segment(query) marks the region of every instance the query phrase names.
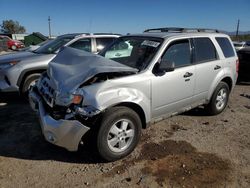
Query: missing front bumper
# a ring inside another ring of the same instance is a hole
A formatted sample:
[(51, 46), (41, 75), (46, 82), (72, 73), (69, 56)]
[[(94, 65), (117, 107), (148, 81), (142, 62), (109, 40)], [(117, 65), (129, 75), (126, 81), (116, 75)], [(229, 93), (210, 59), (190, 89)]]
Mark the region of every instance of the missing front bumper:
[(84, 125), (83, 124), (76, 120), (66, 120), (62, 119), (58, 120), (53, 119), (46, 111), (41, 97), (32, 89), (29, 94), (29, 97), (30, 105), (32, 109), (38, 112), (40, 123), (43, 133), (44, 136), (47, 141), (58, 146), (60, 146), (65, 148), (70, 151), (76, 151), (78, 150), (78, 146), (83, 136), (90, 128)]

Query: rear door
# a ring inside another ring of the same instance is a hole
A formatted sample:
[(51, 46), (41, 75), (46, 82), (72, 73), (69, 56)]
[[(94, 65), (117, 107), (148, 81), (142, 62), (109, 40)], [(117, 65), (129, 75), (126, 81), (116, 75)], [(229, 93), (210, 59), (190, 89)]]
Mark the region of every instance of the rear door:
[(175, 70), (171, 72), (167, 72), (163, 75), (155, 75), (152, 79), (152, 117), (156, 118), (165, 114), (173, 113), (178, 111), (182, 108), (189, 106), (191, 103), (194, 90), (195, 82), (195, 70), (194, 66), (191, 62), (191, 48), (189, 39), (184, 39), (180, 40), (177, 40), (170, 43), (166, 49), (161, 59), (164, 59), (164, 63), (170, 62), (168, 63), (175, 62)]
[(222, 71), (223, 65), (219, 59), (216, 49), (213, 43), (210, 38), (206, 37), (201, 37), (203, 38), (193, 38), (193, 42), (194, 52), (193, 61), (196, 65), (195, 64), (196, 74), (196, 81), (194, 94), (194, 98), (195, 102), (197, 102), (203, 100), (207, 98), (208, 92), (212, 84), (212, 83), (215, 79), (217, 74), (221, 71)]

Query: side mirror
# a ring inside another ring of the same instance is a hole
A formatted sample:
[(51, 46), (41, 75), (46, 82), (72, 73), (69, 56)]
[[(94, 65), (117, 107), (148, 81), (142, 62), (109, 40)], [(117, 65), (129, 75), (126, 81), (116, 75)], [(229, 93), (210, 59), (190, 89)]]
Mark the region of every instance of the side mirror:
[(171, 62), (167, 60), (161, 60), (159, 66), (159, 70), (166, 72), (170, 72), (175, 70), (175, 63), (173, 62)]

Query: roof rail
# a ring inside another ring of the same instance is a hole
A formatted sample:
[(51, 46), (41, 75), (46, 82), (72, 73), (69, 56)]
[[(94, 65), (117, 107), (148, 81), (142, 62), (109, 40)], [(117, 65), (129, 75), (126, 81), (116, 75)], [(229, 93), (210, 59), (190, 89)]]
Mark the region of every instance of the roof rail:
[(93, 33), (93, 35), (120, 35), (122, 34), (110, 33)]
[(199, 28), (185, 28), (171, 27), (167, 27), (165, 28), (159, 28), (147, 29), (143, 32), (164, 32), (179, 33), (194, 32), (200, 32), (215, 33), (220, 33), (219, 30), (215, 29)]
[(63, 34), (66, 35), (71, 35), (77, 38), (78, 37), (84, 36), (97, 35), (119, 35), (119, 36), (122, 34), (108, 33), (71, 33), (67, 34)]

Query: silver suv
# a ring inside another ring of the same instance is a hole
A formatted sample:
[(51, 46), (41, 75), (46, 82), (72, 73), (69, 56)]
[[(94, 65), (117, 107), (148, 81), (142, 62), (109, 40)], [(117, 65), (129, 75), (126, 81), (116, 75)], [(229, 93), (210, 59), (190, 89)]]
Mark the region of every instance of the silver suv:
[(59, 50), (63, 46), (69, 46), (78, 49), (94, 53), (98, 53), (100, 51), (109, 44), (113, 42), (113, 41), (120, 36), (116, 34), (110, 34), (100, 33), (90, 34), (84, 33), (86, 34), (70, 34), (62, 35), (58, 37), (54, 40), (48, 42), (39, 48), (31, 52), (27, 51), (23, 52), (12, 53), (7, 55), (0, 56), (0, 91), (5, 92), (20, 91), (20, 93), (26, 93), (31, 85), (34, 85), (37, 80), (40, 76), (47, 68), (48, 63), (55, 57)]
[(64, 48), (50, 64), (47, 71), (32, 89), (30, 93), (30, 103), (33, 109), (38, 110), (42, 129), (46, 140), (54, 144), (65, 148), (70, 151), (76, 151), (80, 143), (87, 141), (86, 136), (91, 135), (101, 157), (108, 161), (120, 159), (133, 151), (139, 141), (142, 128), (146, 128), (149, 124), (186, 111), (203, 104), (210, 115), (220, 114), (226, 108), (230, 92), (236, 84), (238, 60), (230, 38), (226, 35), (216, 32), (198, 29), (168, 28), (147, 30), (142, 34), (122, 36), (98, 55), (91, 54), (70, 48)]

